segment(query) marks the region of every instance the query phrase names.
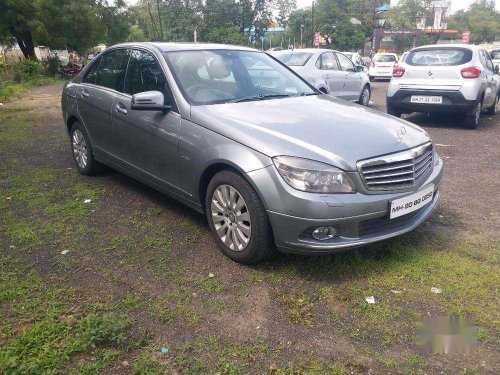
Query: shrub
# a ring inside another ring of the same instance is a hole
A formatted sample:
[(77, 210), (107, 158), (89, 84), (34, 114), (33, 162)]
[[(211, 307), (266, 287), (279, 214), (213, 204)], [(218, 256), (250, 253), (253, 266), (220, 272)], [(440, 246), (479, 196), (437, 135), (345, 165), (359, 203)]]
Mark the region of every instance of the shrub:
[(14, 71), (15, 73), (14, 78), (16, 82), (22, 82), (32, 80), (36, 80), (45, 73), (45, 69), (42, 64), (36, 61), (30, 60), (24, 60), (15, 64), (14, 65)]
[(46, 73), (51, 76), (55, 76), (58, 71), (61, 65), (61, 61), (57, 55), (50, 57), (46, 60), (45, 65)]

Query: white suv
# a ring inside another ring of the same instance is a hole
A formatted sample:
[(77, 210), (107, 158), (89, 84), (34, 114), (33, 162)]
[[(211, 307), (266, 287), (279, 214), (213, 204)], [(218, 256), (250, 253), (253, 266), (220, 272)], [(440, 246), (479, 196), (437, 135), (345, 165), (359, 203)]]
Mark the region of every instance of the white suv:
[(391, 79), (392, 71), (398, 60), (397, 54), (393, 53), (376, 53), (370, 63), (369, 71), (368, 72), (370, 82), (377, 78)]
[(412, 49), (404, 61), (396, 67), (393, 71), (387, 94), (387, 113), (399, 117), (402, 113), (421, 112), (442, 112), (464, 114), (464, 125), (469, 128), (476, 128), (479, 123), (481, 110), (486, 109), (489, 114), (495, 114), (499, 98), (500, 84), (500, 76), (487, 51), (477, 46), (476, 45), (438, 45), (424, 46)]

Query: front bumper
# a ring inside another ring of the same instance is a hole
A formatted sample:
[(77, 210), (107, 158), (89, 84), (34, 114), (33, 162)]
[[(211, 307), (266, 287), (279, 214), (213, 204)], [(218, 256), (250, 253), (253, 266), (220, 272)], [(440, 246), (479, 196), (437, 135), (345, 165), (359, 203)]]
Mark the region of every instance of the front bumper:
[[(289, 253), (320, 254), (332, 253), (350, 247), (354, 247), (382, 240), (408, 232), (414, 229), (427, 219), (437, 207), (440, 197), (438, 189), (442, 179), (442, 160), (436, 155), (432, 172), (422, 184), (416, 190), (394, 193), (379, 193), (369, 192), (363, 189), (361, 180), (356, 178), (357, 172), (353, 172), (352, 176), (358, 192), (354, 194), (338, 194), (324, 195), (300, 192), (288, 186), (281, 178), (273, 166), (249, 173), (256, 187), (264, 186), (264, 189), (258, 190), (268, 210), (268, 214), (273, 231), (275, 242), (278, 250)], [(389, 219), (389, 213), (390, 201), (410, 195), (425, 188), (433, 183), (435, 192), (431, 202), (415, 212), (393, 219)], [(314, 239), (311, 234), (312, 230), (320, 226), (333, 226), (338, 230), (339, 235), (329, 240), (321, 241)], [(265, 185), (260, 184), (265, 180), (269, 181)], [(272, 184), (267, 178), (273, 178)]]
[[(393, 96), (387, 98), (387, 106), (392, 108), (394, 110), (405, 113), (418, 112), (440, 112), (463, 113), (470, 113), (476, 108), (477, 102), (476, 100), (467, 100), (460, 91), (421, 90), (398, 89)], [(428, 96), (443, 96), (442, 104), (433, 104), (411, 103), (411, 95)]]

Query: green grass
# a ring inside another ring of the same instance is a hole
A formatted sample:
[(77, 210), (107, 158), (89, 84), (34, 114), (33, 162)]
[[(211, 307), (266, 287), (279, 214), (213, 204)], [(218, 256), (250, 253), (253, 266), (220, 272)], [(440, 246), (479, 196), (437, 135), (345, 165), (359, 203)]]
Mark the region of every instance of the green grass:
[(21, 94), (37, 86), (52, 84), (63, 82), (63, 80), (51, 77), (39, 77), (41, 78), (20, 83), (9, 82), (0, 84), (0, 101), (5, 102), (18, 98), (22, 95)]
[[(64, 373), (64, 368), (71, 362), (71, 357), (77, 353), (89, 353), (97, 349), (106, 348), (111, 350), (100, 353), (101, 359), (92, 365), (105, 368), (119, 352), (126, 350), (129, 339), (127, 329), (129, 320), (114, 314), (71, 313), (68, 304), (73, 298), (73, 291), (69, 289), (56, 289), (47, 284), (34, 272), (27, 273), (0, 271), (0, 303), (2, 307), (11, 306), (3, 324), (8, 327), (0, 349), (0, 373), (9, 374), (38, 374), (46, 372), (55, 373)], [(91, 372), (91, 366), (84, 366), (85, 371)]]

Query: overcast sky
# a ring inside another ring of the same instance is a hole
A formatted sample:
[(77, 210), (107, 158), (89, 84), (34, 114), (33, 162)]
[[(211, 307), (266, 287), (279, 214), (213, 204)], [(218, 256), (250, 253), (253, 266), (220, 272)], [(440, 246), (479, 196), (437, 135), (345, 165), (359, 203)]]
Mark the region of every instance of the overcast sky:
[[(454, 12), (458, 10), (467, 9), (471, 3), (472, 3), (476, 0), (451, 0), (451, 6), (452, 10), (450, 11)], [(312, 4), (312, 0), (297, 0), (297, 6), (300, 8), (307, 7), (311, 5)], [(496, 6), (497, 9), (500, 10), (500, 0), (495, 0)], [(390, 3), (390, 0), (387, 0), (387, 3)]]

